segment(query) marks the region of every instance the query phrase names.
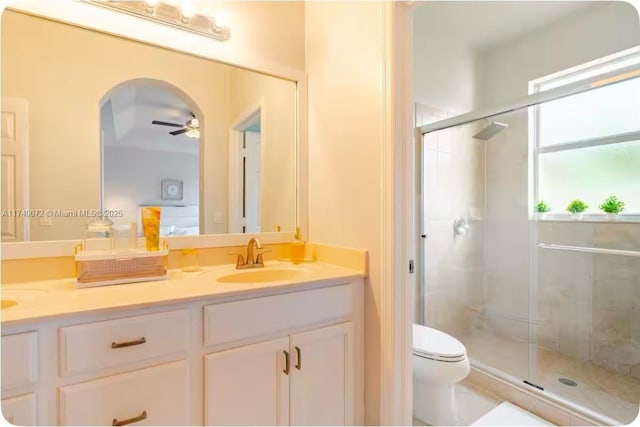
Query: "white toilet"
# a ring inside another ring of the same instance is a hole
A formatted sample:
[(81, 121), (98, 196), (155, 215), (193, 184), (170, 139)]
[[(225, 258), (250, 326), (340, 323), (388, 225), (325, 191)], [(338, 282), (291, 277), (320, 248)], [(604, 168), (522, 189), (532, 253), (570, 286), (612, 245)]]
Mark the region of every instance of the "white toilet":
[(470, 365), (464, 345), (453, 337), (441, 331), (425, 326), (413, 324), (413, 407), (414, 417), (426, 424), (437, 426), (455, 426), (458, 422), (458, 415), (454, 387), (456, 383), (464, 379), (470, 373)]

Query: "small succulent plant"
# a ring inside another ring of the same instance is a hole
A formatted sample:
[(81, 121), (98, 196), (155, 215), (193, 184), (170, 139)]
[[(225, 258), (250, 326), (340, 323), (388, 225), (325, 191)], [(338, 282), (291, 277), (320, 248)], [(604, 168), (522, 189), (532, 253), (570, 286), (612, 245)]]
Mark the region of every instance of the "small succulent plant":
[(606, 213), (616, 215), (623, 211), (626, 204), (620, 200), (615, 196), (610, 196), (599, 206), (602, 211)]
[(542, 200), (538, 202), (536, 206), (536, 211), (539, 213), (546, 213), (550, 211), (551, 210), (549, 206)]
[(583, 201), (579, 199), (578, 199), (571, 201), (567, 207), (566, 208), (567, 211), (573, 214), (581, 213), (585, 211), (589, 206)]

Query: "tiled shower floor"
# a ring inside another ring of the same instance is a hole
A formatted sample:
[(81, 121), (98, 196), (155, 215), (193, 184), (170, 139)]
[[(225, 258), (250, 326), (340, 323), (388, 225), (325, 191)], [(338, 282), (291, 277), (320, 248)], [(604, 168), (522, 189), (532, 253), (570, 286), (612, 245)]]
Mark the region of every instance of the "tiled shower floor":
[[(544, 389), (584, 407), (606, 415), (625, 424), (632, 422), (638, 415), (640, 403), (640, 380), (632, 377), (623, 375), (538, 347), (537, 352), (537, 376), (533, 381)], [(459, 337), (466, 347), (470, 358), (519, 378), (528, 378), (528, 344), (492, 335), (488, 333), (482, 333), (469, 337)], [(573, 387), (565, 385), (558, 381), (559, 378), (566, 378), (576, 382), (577, 386)]]

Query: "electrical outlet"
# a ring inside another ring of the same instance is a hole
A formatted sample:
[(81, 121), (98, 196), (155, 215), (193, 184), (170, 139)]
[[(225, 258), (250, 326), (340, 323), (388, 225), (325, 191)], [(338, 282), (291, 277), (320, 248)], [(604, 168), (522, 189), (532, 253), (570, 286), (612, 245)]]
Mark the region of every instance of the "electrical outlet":
[(223, 220), (222, 213), (218, 211), (214, 213), (214, 223), (218, 224), (222, 224), (223, 222)]

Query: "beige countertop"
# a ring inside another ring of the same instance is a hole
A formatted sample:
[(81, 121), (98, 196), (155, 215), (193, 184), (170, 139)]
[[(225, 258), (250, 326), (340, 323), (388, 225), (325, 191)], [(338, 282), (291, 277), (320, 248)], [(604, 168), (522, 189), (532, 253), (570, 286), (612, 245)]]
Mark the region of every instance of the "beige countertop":
[(14, 300), (19, 304), (1, 311), (1, 323), (5, 326), (37, 322), (54, 318), (112, 310), (139, 308), (159, 304), (166, 304), (201, 300), (211, 301), (243, 297), (247, 298), (264, 295), (281, 293), (346, 283), (352, 279), (364, 277), (365, 272), (321, 262), (313, 262), (296, 264), (280, 261), (265, 262), (265, 269), (294, 269), (301, 270), (299, 276), (292, 280), (288, 280), (258, 283), (221, 283), (216, 280), (222, 276), (251, 270), (235, 270), (235, 265), (222, 265), (202, 267), (199, 271), (189, 273), (171, 269), (167, 280), (77, 289), (73, 278), (2, 285), (2, 298)]

